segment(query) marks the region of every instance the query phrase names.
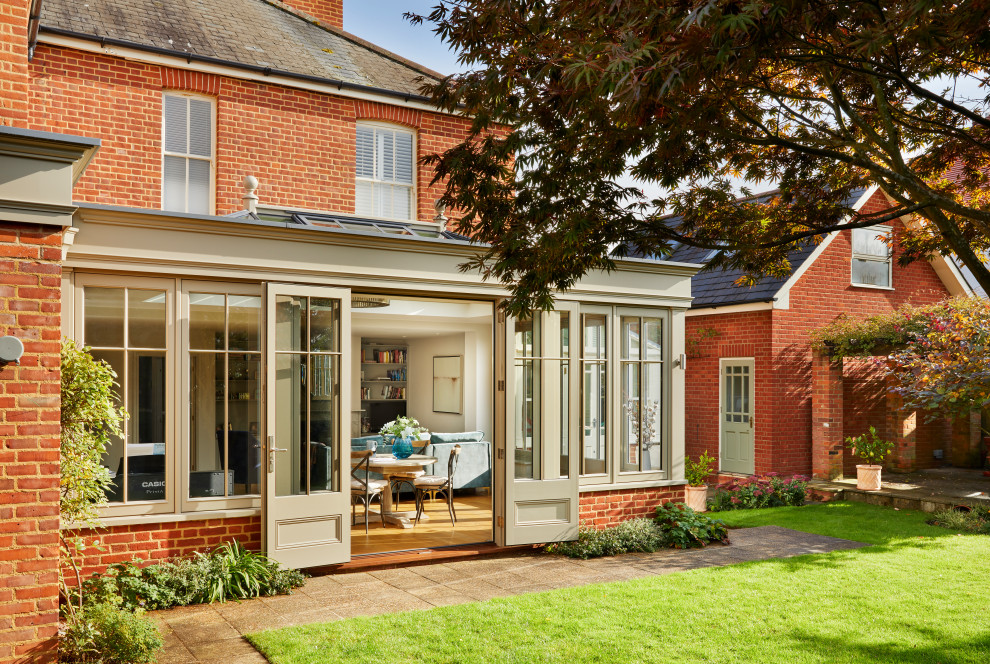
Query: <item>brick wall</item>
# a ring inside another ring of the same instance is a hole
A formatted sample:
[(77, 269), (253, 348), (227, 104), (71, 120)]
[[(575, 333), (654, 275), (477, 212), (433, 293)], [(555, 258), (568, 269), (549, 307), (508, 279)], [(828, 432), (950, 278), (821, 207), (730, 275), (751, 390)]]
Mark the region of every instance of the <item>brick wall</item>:
[(29, 0), (4, 0), (0, 5), (0, 125), (24, 127), (28, 118), (28, 71), (27, 56)]
[[(468, 121), (462, 118), (355, 100), (348, 98), (217, 76), (193, 75), (166, 68), (40, 44), (31, 63), (30, 106), (31, 128), (102, 138), (102, 147), (73, 191), (75, 201), (161, 209), (161, 121), (162, 91), (169, 89), (205, 93), (217, 100), (216, 213), (225, 215), (242, 208), (244, 175), (258, 176), (260, 204), (349, 213), (354, 213), (355, 123), (359, 116), (417, 128), (417, 158), (453, 146), (467, 135)], [(433, 172), (420, 164), (417, 168), (417, 208), (419, 221), (431, 221), (435, 213), (432, 203), (442, 195), (442, 187), (429, 185)]]
[(685, 447), (687, 455), (695, 459), (705, 451), (718, 458), (720, 429), (719, 407), (720, 391), (719, 366), (721, 358), (754, 358), (755, 368), (753, 402), (755, 421), (755, 458), (757, 470), (770, 464), (771, 433), (774, 420), (771, 381), (767, 368), (771, 363), (770, 345), (768, 341), (771, 335), (771, 311), (750, 312), (691, 316), (686, 319), (686, 337), (689, 355), (685, 381)]
[(86, 538), (88, 545), (85, 556), (81, 559), (82, 573), (86, 576), (97, 571), (103, 571), (109, 564), (132, 561), (139, 558), (146, 563), (157, 562), (167, 559), (188, 556), (197, 551), (206, 551), (224, 542), (236, 539), (248, 549), (258, 551), (261, 547), (261, 525), (260, 516), (233, 518), (112, 526), (82, 533)]
[(0, 664), (34, 661), (51, 661), (58, 616), (57, 571), (58, 567), (60, 374), (59, 369), (60, 332), (61, 230), (48, 227), (0, 222), (0, 336), (12, 335), (22, 339), (26, 350), (18, 366), (11, 363), (0, 369)]
[(633, 518), (654, 516), (656, 507), (661, 504), (669, 502), (684, 502), (684, 485), (676, 486), (620, 489), (603, 491), (585, 492), (580, 494), (579, 517), (582, 525), (595, 527), (599, 529), (608, 527)]

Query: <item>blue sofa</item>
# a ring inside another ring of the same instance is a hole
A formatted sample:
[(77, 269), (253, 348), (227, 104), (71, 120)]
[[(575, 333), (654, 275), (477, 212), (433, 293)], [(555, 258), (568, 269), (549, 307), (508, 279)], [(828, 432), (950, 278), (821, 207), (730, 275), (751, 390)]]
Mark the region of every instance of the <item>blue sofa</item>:
[[(414, 452), (437, 457), (438, 463), (425, 467), (426, 474), (446, 475), (448, 458), (451, 450), (455, 444), (460, 444), (462, 449), (454, 479), (454, 489), (491, 487), (492, 460), (490, 443), (484, 440), (484, 431), (454, 433), (433, 433), (429, 441), (414, 441)], [(377, 445), (377, 454), (391, 454), (391, 445), (385, 444), (381, 434), (351, 438), (351, 448), (356, 451), (367, 450), (369, 442), (374, 441)], [(380, 474), (370, 472), (369, 477), (380, 479)]]

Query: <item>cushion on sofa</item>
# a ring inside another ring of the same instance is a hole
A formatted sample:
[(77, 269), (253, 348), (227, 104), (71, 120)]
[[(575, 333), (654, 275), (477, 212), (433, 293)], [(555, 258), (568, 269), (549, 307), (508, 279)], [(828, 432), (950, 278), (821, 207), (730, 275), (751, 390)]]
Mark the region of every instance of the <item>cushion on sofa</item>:
[(449, 443), (474, 442), (483, 441), (485, 434), (483, 431), (472, 431), (468, 432), (446, 433), (431, 433), (430, 442), (434, 444)]

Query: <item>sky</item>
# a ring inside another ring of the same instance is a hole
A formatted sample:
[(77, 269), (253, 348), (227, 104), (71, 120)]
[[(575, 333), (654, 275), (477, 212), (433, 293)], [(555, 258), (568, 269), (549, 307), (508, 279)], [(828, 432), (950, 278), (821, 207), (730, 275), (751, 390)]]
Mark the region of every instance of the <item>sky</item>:
[(410, 12), (427, 15), (436, 3), (432, 0), (344, 0), (344, 26), (345, 30), (404, 57), (443, 74), (451, 74), (461, 70), (454, 56), (430, 29), (428, 22), (415, 27), (402, 17), (403, 13)]

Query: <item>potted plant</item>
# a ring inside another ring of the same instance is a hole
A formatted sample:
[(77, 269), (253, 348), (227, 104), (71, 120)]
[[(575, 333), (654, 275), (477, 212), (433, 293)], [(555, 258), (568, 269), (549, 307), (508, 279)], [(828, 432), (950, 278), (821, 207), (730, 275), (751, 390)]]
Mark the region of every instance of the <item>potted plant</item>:
[(863, 459), (866, 463), (857, 465), (857, 489), (871, 491), (879, 491), (881, 487), (881, 478), (882, 462), (894, 449), (893, 443), (884, 440), (878, 436), (874, 427), (870, 426), (868, 431), (858, 436), (846, 438), (846, 443), (853, 454)]
[(703, 512), (707, 510), (707, 489), (706, 480), (712, 473), (716, 459), (708, 454), (707, 449), (694, 463), (689, 456), (685, 455), (685, 475), (688, 485), (685, 489), (685, 502), (687, 506), (698, 512)]
[(402, 459), (409, 457), (413, 452), (412, 440), (420, 440), (424, 434), (428, 434), (428, 430), (415, 419), (407, 416), (401, 416), (387, 423), (380, 429), (380, 433), (383, 437), (392, 436), (392, 453), (395, 458)]

